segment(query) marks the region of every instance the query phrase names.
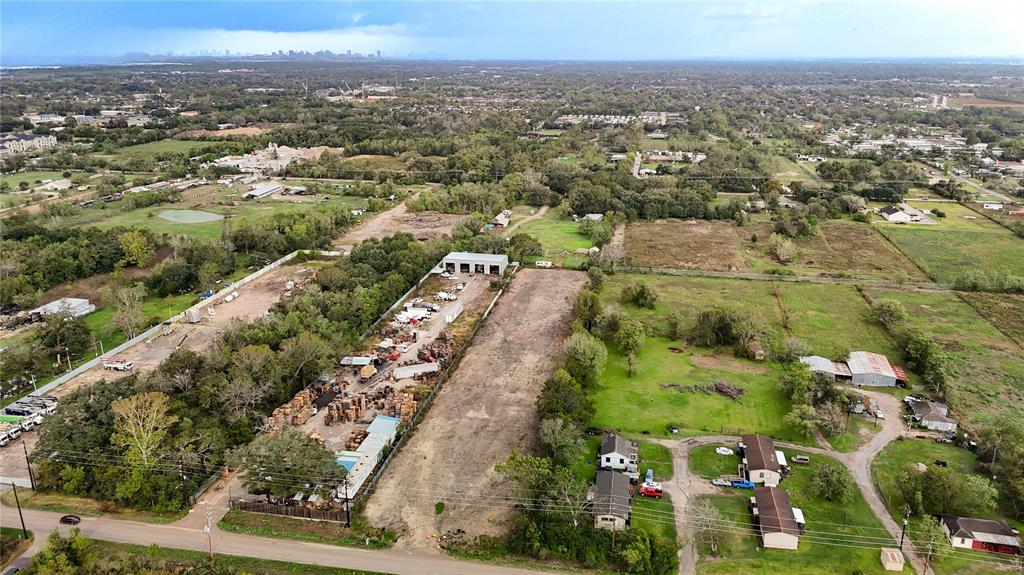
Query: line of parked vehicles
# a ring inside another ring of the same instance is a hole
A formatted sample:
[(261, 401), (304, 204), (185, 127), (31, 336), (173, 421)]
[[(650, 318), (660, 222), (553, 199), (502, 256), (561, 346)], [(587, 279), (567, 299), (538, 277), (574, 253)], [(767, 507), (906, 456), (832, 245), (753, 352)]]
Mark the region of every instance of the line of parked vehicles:
[(56, 411), (59, 401), (57, 397), (29, 395), (4, 408), (0, 418), (0, 447), (5, 446), (20, 437), (22, 433), (33, 430), (43, 422), (44, 417), (49, 415)]

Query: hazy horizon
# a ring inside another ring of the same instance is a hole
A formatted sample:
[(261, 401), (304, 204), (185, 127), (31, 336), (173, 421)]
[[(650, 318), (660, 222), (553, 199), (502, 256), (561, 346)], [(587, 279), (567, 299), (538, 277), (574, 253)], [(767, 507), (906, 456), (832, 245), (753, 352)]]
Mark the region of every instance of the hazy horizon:
[(1024, 56), (1024, 36), (1017, 27), (1024, 18), (1024, 3), (954, 0), (927, 2), (921, 0), (841, 2), (823, 0), (637, 2), (307, 2), (195, 1), (34, 2), (4, 1), (1, 27), (0, 62), (3, 66), (80, 64), (116, 62), (129, 53), (181, 56), (267, 54), (280, 50), (370, 53), (392, 58), (527, 61), (738, 61), (1015, 59)]

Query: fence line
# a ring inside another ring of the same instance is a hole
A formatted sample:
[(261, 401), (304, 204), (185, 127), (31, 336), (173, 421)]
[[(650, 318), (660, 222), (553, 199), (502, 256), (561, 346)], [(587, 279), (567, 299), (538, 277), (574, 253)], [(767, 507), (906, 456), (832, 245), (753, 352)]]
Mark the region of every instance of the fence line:
[(652, 275), (663, 275), (695, 277), (725, 278), (764, 281), (777, 281), (799, 283), (858, 285), (873, 287), (910, 288), (937, 290), (952, 290), (952, 285), (940, 283), (907, 281), (903, 282), (891, 280), (805, 276), (800, 276), (746, 272), (733, 272), (645, 267), (629, 266), (616, 266), (615, 270), (619, 272)]
[(247, 501), (239, 499), (229, 499), (229, 509), (248, 512), (270, 514), (317, 521), (326, 521), (347, 523), (346, 511), (342, 510), (324, 509), (310, 509), (300, 505), (282, 505), (259, 501)]

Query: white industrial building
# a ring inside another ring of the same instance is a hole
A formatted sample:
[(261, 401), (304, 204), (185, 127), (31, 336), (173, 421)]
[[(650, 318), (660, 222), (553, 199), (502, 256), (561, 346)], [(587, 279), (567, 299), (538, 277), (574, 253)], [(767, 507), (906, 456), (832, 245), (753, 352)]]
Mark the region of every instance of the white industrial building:
[(253, 186), (250, 190), (242, 195), (242, 199), (259, 199), (272, 194), (283, 190), (283, 186), (276, 182), (267, 182)]
[(92, 304), (86, 299), (65, 297), (46, 304), (35, 309), (30, 312), (32, 314), (50, 315), (56, 313), (65, 312), (69, 313), (73, 317), (78, 317), (86, 315), (96, 310), (96, 306)]
[(445, 256), (433, 271), (435, 273), (461, 273), (472, 274), (477, 273), (491, 275), (503, 275), (509, 263), (508, 256), (503, 254), (491, 254), (460, 252), (452, 252)]
[(339, 486), (337, 492), (342, 498), (351, 499), (355, 497), (383, 457), (385, 449), (394, 442), (401, 419), (378, 414), (366, 429), (367, 436), (355, 451), (349, 451), (338, 453), (336, 457), (337, 463), (347, 469), (347, 483)]
[(895, 386), (897, 382), (897, 374), (885, 356), (865, 351), (855, 351), (850, 353), (847, 363), (851, 376), (852, 384), (860, 386)]

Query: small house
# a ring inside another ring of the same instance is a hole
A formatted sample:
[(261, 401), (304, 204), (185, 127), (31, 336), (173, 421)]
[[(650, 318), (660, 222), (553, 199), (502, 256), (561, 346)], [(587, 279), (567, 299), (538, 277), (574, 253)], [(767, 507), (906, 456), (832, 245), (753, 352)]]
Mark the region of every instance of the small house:
[(592, 510), (595, 520), (595, 528), (614, 530), (624, 530), (629, 523), (631, 514), (630, 497), (630, 483), (628, 478), (623, 474), (610, 470), (602, 469), (597, 472), (595, 490), (592, 503)]
[(1024, 554), (1024, 549), (1019, 538), (1019, 534), (1006, 523), (1002, 521), (974, 518), (968, 518), (949, 515), (942, 515), (941, 523), (953, 547), (978, 550), (1015, 555)]
[(797, 550), (800, 537), (805, 527), (805, 522), (802, 510), (792, 507), (786, 490), (775, 487), (755, 487), (753, 495), (750, 499), (750, 508), (753, 515), (755, 528), (759, 535), (764, 548)]
[(503, 228), (508, 227), (510, 221), (509, 216), (504, 211), (496, 216), (491, 220), (492, 226), (496, 228)]
[(626, 470), (631, 466), (635, 466), (638, 459), (638, 447), (636, 442), (631, 441), (613, 433), (608, 433), (603, 436), (599, 451), (599, 460), (598, 467), (601, 469), (608, 469), (621, 471)]
[(738, 447), (742, 459), (739, 470), (740, 476), (754, 483), (759, 483), (771, 487), (777, 486), (783, 478), (782, 467), (778, 457), (779, 452), (775, 450), (773, 439), (758, 434), (756, 435), (745, 435), (741, 437), (741, 442)]
[(910, 403), (913, 419), (922, 427), (933, 431), (954, 432), (957, 430), (958, 422), (948, 416), (948, 406), (942, 403), (931, 401), (914, 401)]
[(1002, 210), (1003, 208), (1003, 204), (999, 203), (984, 203), (982, 207), (984, 208), (982, 209), (993, 210)]

